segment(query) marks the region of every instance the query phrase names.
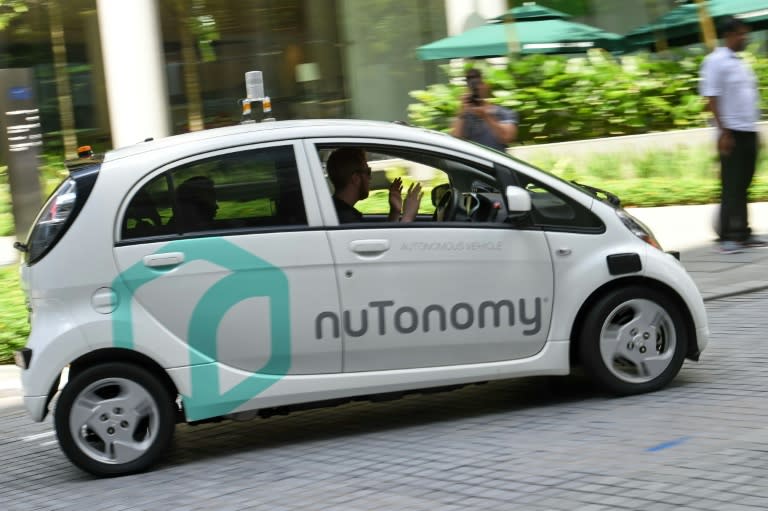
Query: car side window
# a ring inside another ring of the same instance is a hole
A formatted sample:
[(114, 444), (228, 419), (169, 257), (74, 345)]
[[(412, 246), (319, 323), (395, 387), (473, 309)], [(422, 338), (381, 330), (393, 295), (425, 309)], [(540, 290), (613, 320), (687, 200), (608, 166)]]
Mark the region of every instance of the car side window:
[[(370, 170), (370, 175), (364, 182), (365, 188), (360, 199), (354, 204), (354, 208), (363, 214), (363, 222), (385, 222), (390, 210), (389, 199), (390, 187), (394, 181), (399, 179), (402, 184), (402, 197), (404, 201), (408, 188), (418, 183), (422, 188), (423, 194), (418, 213), (418, 220), (429, 219), (434, 211), (434, 206), (429, 198), (433, 187), (449, 182), (449, 176), (435, 164), (436, 159), (416, 152), (408, 152), (396, 148), (359, 145), (364, 152), (367, 166)], [(325, 170), (325, 176), (330, 194), (334, 195), (336, 191), (328, 173), (328, 159), (339, 146), (324, 145), (319, 148), (319, 156)]]
[(440, 169), (403, 157), (378, 152), (372, 154), (372, 160), (368, 162), (373, 171), (375, 179), (373, 182), (376, 187), (367, 199), (360, 201), (359, 205), (361, 210), (369, 214), (385, 216), (389, 210), (389, 187), (394, 179), (399, 178), (403, 181), (403, 198), (409, 186), (416, 183), (421, 183), (424, 194), (419, 210), (420, 215), (431, 215), (434, 211), (434, 206), (429, 198), (432, 189), (436, 186), (450, 182), (447, 174)]
[(164, 174), (154, 179), (144, 186), (134, 195), (125, 212), (122, 223), (121, 239), (132, 239), (149, 237), (167, 232), (165, 226), (173, 215), (172, 203), (168, 177)]
[(122, 240), (158, 236), (181, 235), (189, 233), (246, 229), (306, 226), (307, 220), (293, 146), (280, 146), (219, 155), (179, 166), (162, 174), (145, 185), (135, 194), (128, 205), (122, 226)]
[(518, 173), (518, 179), (531, 196), (532, 208), (531, 215), (534, 225), (547, 229), (556, 230), (577, 230), (591, 232), (601, 232), (605, 229), (602, 221), (587, 208), (569, 197), (527, 176)]

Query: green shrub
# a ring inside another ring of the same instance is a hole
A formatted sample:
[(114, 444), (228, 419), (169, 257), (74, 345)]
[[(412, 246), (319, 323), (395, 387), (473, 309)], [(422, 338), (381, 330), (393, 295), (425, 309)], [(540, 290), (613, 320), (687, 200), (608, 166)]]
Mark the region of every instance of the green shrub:
[(14, 234), (14, 225), (13, 221), (11, 200), (9, 186), (6, 183), (0, 184), (0, 236), (10, 236)]
[[(53, 192), (55, 188), (67, 175), (67, 171), (62, 160), (59, 156), (52, 154), (44, 154), (40, 160), (40, 165), (38, 169), (40, 175), (41, 195), (41, 200), (45, 199)], [(7, 167), (0, 167), (0, 236), (11, 236), (15, 234), (15, 229), (12, 211), (10, 188), (8, 181)]]
[[(533, 55), (515, 57), (504, 67), (479, 64), (493, 92), (492, 102), (515, 110), (520, 116), (518, 140), (525, 145), (644, 133), (706, 126), (708, 115), (703, 109), (704, 104), (698, 93), (698, 73), (703, 55), (700, 50), (677, 51), (667, 60), (645, 54), (627, 55), (618, 60), (600, 50), (592, 50), (584, 57), (568, 58), (561, 56)], [(458, 109), (460, 97), (465, 89), (459, 78), (463, 73), (463, 68), (443, 66), (450, 83), (429, 85), (425, 90), (412, 91), (411, 95), (417, 102), (409, 106), (409, 117), (412, 124), (447, 132)], [(762, 86), (768, 86), (768, 57), (747, 54)], [(768, 95), (763, 95), (763, 111), (768, 107)]]
[[(568, 180), (578, 180), (587, 177), (600, 180), (659, 178), (688, 179), (717, 179), (719, 175), (719, 165), (713, 150), (700, 147), (681, 148), (673, 150), (663, 150), (632, 153), (598, 153), (577, 157), (564, 156), (558, 157), (548, 153), (536, 154), (529, 158), (530, 163)], [(758, 162), (758, 169), (768, 169), (768, 159), (763, 159)]]
[[(645, 153), (593, 155), (578, 159), (567, 157), (557, 158), (550, 154), (537, 155), (530, 159), (531, 163), (566, 180), (573, 180), (609, 191), (619, 196), (624, 206), (656, 206), (717, 203), (720, 199), (719, 165), (713, 149), (691, 147)], [(768, 156), (759, 158), (756, 174), (750, 189), (750, 202), (768, 201)]]
[(0, 364), (13, 363), (13, 351), (24, 346), (29, 332), (24, 296), (19, 283), (18, 267), (14, 266), (0, 267), (0, 286), (4, 291), (0, 296)]

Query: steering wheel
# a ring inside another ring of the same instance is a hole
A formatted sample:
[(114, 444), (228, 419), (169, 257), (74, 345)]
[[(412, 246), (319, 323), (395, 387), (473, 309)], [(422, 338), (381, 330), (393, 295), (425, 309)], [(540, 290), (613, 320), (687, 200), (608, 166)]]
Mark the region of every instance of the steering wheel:
[(449, 188), (441, 197), (436, 207), (433, 217), (433, 221), (451, 221), (455, 219), (459, 206), (459, 202), (461, 199), (461, 194), (454, 188)]

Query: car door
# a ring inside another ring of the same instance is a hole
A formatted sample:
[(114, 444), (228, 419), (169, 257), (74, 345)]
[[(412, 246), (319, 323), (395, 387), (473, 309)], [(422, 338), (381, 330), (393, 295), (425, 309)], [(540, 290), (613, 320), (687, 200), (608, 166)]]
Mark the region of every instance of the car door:
[[(131, 335), (116, 333), (116, 343), (126, 346), (140, 344), (144, 351), (187, 350), (190, 365), (212, 364), (231, 385), (250, 374), (281, 376), (293, 374), (333, 373), (341, 371), (341, 339), (315, 339), (312, 323), (304, 319), (305, 312), (317, 308), (339, 312), (339, 301), (329, 244), (324, 233), (318, 229), (320, 216), (300, 144), (282, 143), (237, 148), (191, 157), (154, 171), (135, 187), (123, 210), (114, 254), (121, 274), (115, 282), (130, 304), (120, 316)], [(212, 219), (200, 219), (211, 205), (199, 204), (206, 180), (213, 182), (216, 212)], [(142, 337), (147, 323), (159, 325), (165, 338)]]
[[(367, 371), (469, 364), (518, 359), (531, 356), (541, 350), (547, 338), (552, 305), (553, 281), (550, 252), (543, 232), (537, 229), (524, 229), (501, 223), (438, 222), (422, 221), (406, 224), (382, 221), (338, 225), (318, 153), (328, 154), (328, 141), (314, 141), (315, 149), (306, 151), (311, 161), (314, 157), (314, 173), (335, 265), (341, 303), (341, 315), (320, 310), (315, 321), (318, 338), (325, 338), (328, 334), (343, 339), (343, 363), (345, 372)], [(377, 146), (374, 140), (344, 140), (348, 144), (362, 145), (371, 153), (386, 154), (390, 148)], [(422, 167), (415, 162), (403, 160), (397, 168)], [(414, 151), (431, 151), (413, 146)]]

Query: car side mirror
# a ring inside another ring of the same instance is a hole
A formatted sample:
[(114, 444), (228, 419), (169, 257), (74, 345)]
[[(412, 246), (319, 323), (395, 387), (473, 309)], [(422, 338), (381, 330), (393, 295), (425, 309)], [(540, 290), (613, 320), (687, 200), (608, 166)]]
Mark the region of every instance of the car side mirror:
[(526, 190), (517, 186), (507, 186), (506, 190), (507, 210), (512, 215), (523, 213), (530, 212), (532, 208), (531, 198), (529, 192)]
[(437, 207), (445, 193), (450, 190), (450, 183), (443, 183), (432, 188), (431, 195), (431, 201), (434, 207)]

